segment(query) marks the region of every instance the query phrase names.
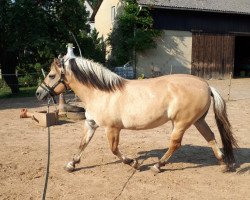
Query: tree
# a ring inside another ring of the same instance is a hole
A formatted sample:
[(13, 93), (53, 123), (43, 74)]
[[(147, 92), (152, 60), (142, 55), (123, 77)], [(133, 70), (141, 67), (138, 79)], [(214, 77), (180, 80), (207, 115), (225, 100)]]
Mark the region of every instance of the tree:
[(124, 0), (124, 9), (122, 13), (116, 17), (116, 24), (113, 29), (108, 39), (108, 43), (110, 44), (112, 48), (111, 55), (108, 63), (112, 66), (118, 66), (123, 64), (129, 61), (135, 61), (134, 55), (135, 51), (143, 51), (147, 49), (157, 47), (154, 39), (160, 35), (161, 31), (153, 29), (153, 20), (150, 14), (150, 11), (146, 8), (140, 8), (135, 0)]
[(0, 1), (0, 34), (1, 32), (0, 41), (0, 66), (2, 66), (2, 73), (5, 74), (3, 77), (8, 85), (9, 85), (12, 91), (12, 93), (16, 93), (20, 90), (19, 89), (17, 85), (18, 82), (16, 76), (12, 74), (15, 74), (15, 67), (17, 64), (17, 58), (16, 53), (17, 55), (16, 49), (10, 47), (9, 44), (9, 39), (10, 39), (7, 33), (11, 30), (10, 23), (9, 23), (11, 19), (10, 20), (11, 14), (10, 16), (11, 10), (10, 1), (6, 0), (2, 0), (4, 1)]
[[(85, 9), (83, 0), (38, 0), (34, 1), (18, 0), (15, 1), (3, 0), (0, 3), (0, 54), (0, 63), (3, 73), (8, 74), (15, 74), (16, 66), (21, 73), (28, 74), (35, 71), (40, 72), (41, 67), (47, 68), (54, 57), (58, 56), (59, 53), (65, 52), (67, 43), (74, 41), (71, 33), (74, 33), (80, 45), (81, 49), (84, 49), (83, 56), (97, 59), (98, 61), (102, 61), (102, 59), (95, 55), (102, 55), (102, 50), (99, 44), (96, 44), (99, 40), (88, 35), (90, 28), (87, 22), (88, 13)], [(10, 87), (13, 93), (18, 92), (18, 82), (16, 76), (6, 76), (5, 74), (4, 78), (6, 82)]]

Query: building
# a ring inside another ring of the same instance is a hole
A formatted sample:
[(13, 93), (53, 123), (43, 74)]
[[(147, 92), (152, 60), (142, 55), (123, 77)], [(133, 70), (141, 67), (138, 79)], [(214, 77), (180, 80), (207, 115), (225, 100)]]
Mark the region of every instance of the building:
[(104, 40), (106, 40), (111, 32), (114, 25), (116, 15), (118, 14), (122, 4), (122, 0), (104, 0), (102, 1), (101, 1), (95, 10), (90, 19), (95, 25), (95, 27), (99, 34), (99, 37), (103, 37)]
[[(157, 38), (157, 48), (149, 50), (143, 53), (137, 52), (136, 61), (136, 70), (139, 77), (142, 73), (147, 77), (158, 76), (158, 75), (178, 73), (190, 73), (208, 79), (212, 78), (219, 79), (228, 78), (232, 72), (234, 77), (250, 77), (250, 54), (248, 50), (250, 46), (250, 0), (187, 0), (183, 1), (177, 0), (137, 0), (140, 6), (149, 8), (154, 20), (154, 27), (163, 31), (162, 37)], [(118, 7), (122, 3), (118, 0), (104, 0), (97, 11), (95, 17), (96, 30), (106, 38), (112, 29), (113, 24), (112, 19), (112, 6)]]

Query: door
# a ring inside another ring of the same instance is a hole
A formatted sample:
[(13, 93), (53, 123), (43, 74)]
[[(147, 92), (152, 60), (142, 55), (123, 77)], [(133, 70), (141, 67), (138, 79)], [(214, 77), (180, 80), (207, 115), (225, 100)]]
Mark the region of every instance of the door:
[(192, 40), (192, 61), (191, 74), (204, 78), (209, 79), (213, 78), (217, 79), (221, 79), (228, 78), (233, 71), (234, 63), (234, 55), (235, 37), (230, 35), (215, 34), (193, 33)]

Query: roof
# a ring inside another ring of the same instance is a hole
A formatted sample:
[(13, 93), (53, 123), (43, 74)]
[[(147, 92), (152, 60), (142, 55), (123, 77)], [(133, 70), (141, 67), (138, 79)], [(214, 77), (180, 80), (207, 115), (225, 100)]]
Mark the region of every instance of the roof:
[(104, 0), (100, 0), (96, 6), (93, 10), (93, 12), (91, 16), (90, 17), (90, 21), (93, 22), (95, 21), (95, 17), (103, 1)]
[(250, 15), (250, 0), (137, 0), (138, 4), (142, 6), (147, 6), (159, 8), (172, 9), (190, 10), (201, 11), (211, 12), (228, 13), (243, 14)]

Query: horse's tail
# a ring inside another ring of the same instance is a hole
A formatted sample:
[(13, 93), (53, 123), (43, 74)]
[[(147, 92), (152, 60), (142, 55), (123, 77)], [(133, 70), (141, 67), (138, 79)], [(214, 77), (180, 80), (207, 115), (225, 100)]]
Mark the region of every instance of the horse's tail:
[(228, 119), (227, 115), (226, 106), (225, 102), (221, 96), (216, 90), (215, 88), (211, 87), (210, 86), (211, 91), (211, 95), (213, 98), (214, 99), (213, 104), (216, 122), (218, 129), (219, 130), (223, 146), (224, 155), (224, 159), (226, 163), (231, 164), (235, 162), (235, 160), (233, 150), (233, 146), (238, 147), (236, 140), (233, 135), (231, 128), (231, 125)]

